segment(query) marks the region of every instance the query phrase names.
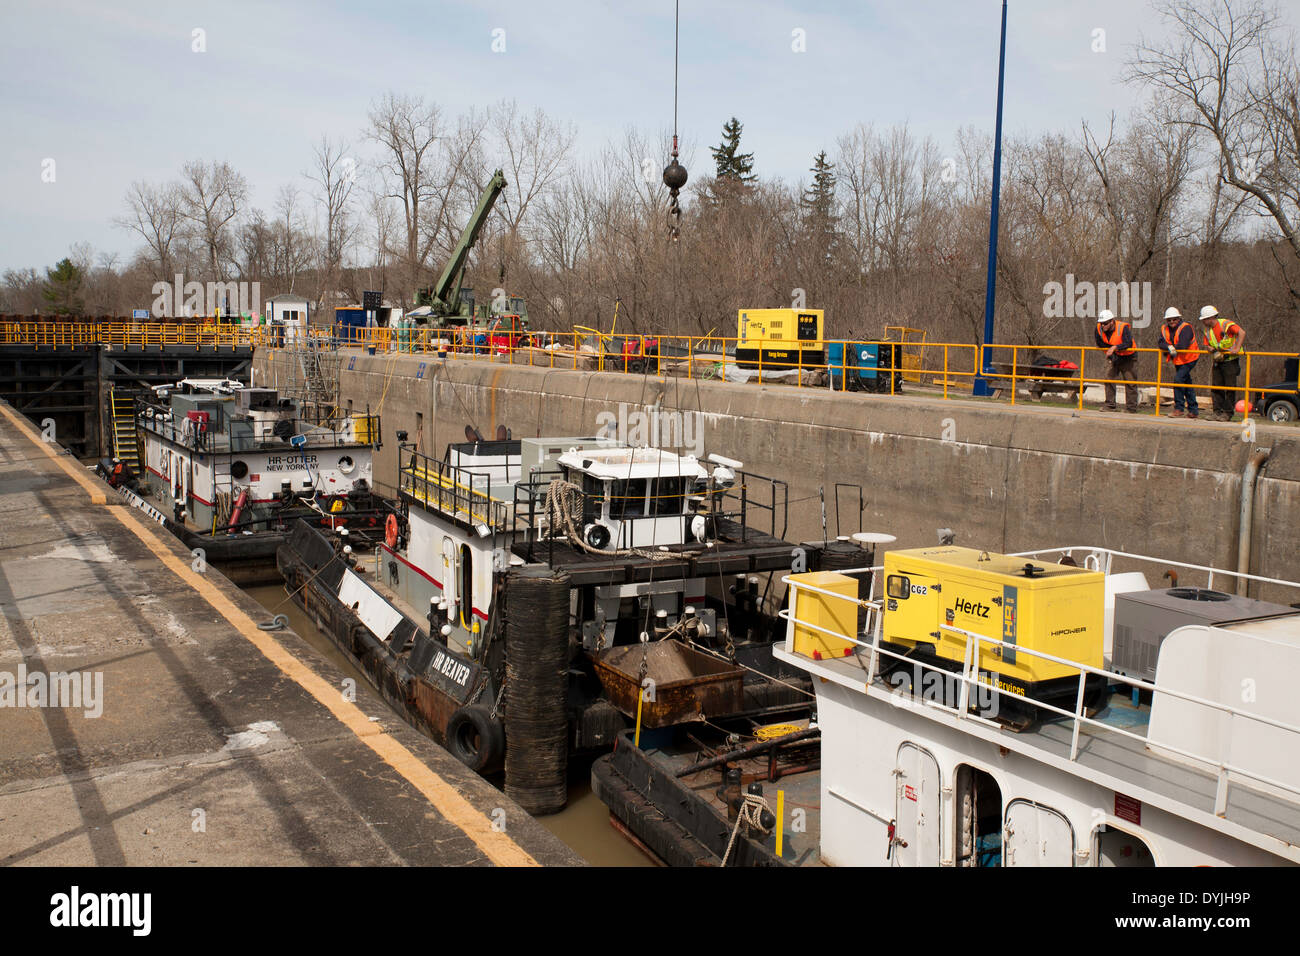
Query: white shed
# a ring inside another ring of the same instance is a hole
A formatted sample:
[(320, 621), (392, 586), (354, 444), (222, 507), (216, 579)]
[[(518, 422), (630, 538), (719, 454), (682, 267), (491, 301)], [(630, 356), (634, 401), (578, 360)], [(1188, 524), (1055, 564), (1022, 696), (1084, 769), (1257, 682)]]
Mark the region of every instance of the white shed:
[(284, 330), (284, 344), (294, 344), (304, 342), (309, 324), (309, 301), (304, 297), (288, 293), (284, 293), (272, 297), (265, 302), (265, 313), (268, 326), (282, 326)]

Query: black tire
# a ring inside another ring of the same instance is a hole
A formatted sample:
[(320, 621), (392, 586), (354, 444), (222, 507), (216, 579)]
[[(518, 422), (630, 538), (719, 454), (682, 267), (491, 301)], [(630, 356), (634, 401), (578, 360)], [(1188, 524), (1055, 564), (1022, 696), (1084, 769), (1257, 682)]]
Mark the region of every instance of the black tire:
[(1280, 399), (1271, 403), (1268, 407), (1267, 415), (1268, 419), (1274, 422), (1293, 422), (1300, 419), (1300, 410), (1295, 403), (1287, 399)]
[(445, 731), (446, 749), (454, 756), (472, 770), (481, 774), (493, 772), (502, 766), (505, 753), (505, 737), (503, 724), (498, 720), (493, 720), (487, 707), (478, 704), (460, 708), (451, 716)]

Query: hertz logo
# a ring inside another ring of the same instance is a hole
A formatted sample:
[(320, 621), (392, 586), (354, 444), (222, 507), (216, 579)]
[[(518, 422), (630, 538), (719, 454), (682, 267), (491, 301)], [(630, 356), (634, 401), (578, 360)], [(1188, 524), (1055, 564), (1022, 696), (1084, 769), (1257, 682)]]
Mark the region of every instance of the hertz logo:
[(982, 603), (975, 603), (963, 598), (958, 598), (955, 603), (955, 609), (970, 616), (988, 619), (989, 615), (990, 607)]

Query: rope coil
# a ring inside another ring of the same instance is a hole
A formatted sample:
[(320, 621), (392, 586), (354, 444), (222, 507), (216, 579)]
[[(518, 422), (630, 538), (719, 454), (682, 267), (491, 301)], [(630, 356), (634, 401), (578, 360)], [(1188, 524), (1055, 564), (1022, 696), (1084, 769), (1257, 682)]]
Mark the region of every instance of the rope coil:
[(561, 479), (553, 479), (548, 485), (545, 506), (547, 520), (552, 530), (562, 529), (571, 543), (588, 553), (612, 556), (634, 555), (653, 560), (667, 560), (681, 557), (692, 553), (651, 550), (640, 548), (616, 549), (598, 548), (586, 543), (575, 524), (575, 514), (580, 521), (584, 506), (585, 496), (581, 488), (575, 484)]
[(735, 826), (733, 830), (721, 865), (726, 866), (742, 824), (758, 831), (765, 837), (771, 830), (762, 824), (762, 814), (771, 812), (765, 797), (757, 794), (745, 793), (744, 801), (739, 810)]

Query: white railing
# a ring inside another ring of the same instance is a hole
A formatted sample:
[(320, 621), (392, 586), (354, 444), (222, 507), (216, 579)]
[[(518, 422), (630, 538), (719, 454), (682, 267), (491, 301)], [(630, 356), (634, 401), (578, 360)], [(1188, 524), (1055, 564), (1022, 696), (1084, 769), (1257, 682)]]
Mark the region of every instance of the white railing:
[(1135, 561), (1139, 561), (1167, 568), (1171, 567), (1207, 573), (1207, 588), (1213, 588), (1214, 576), (1221, 575), (1236, 580), (1271, 584), (1291, 588), (1300, 593), (1300, 583), (1242, 572), (1226, 570), (1184, 562), (1169, 560), (1094, 546), (1073, 546), (1012, 553), (1008, 556), (1041, 558), (1045, 556), (1056, 555), (1073, 557), (1075, 552), (1084, 552), (1084, 568), (1110, 574), (1115, 557)]
[[(1229, 725), (1239, 717), (1295, 735), (1300, 747), (1300, 726), (1113, 671), (1017, 645), (946, 624), (939, 625), (942, 631), (965, 638), (961, 674), (881, 646), (883, 618), (881, 602), (874, 600), (875, 578), (884, 566), (837, 570), (845, 575), (872, 571), (870, 597), (863, 599), (802, 583), (787, 575), (781, 579), (792, 590), (788, 608), (779, 612), (779, 617), (792, 625), (843, 640), (870, 652), (865, 684), (873, 685), (879, 676), (877, 665), (881, 655), (912, 664), (919, 672), (927, 669), (961, 682), (960, 694), (956, 705), (948, 705), (945, 700), (918, 700), (924, 705), (1000, 729), (999, 723), (969, 712), (972, 687), (1004, 694), (994, 683), (981, 679), (979, 661), (983, 645), (1025, 654), (1079, 671), (1079, 684), (1073, 711), (1028, 697), (1032, 706), (1073, 720), (1069, 761), (1078, 761), (1080, 728), (1090, 725), (1216, 768), (1215, 815), (1226, 815), (1230, 775), (1237, 774), (1300, 798), (1300, 787), (1229, 762), (1227, 752), (1232, 740), (1232, 733), (1221, 734), (1222, 750), (1217, 756), (1196, 753), (1087, 716), (1084, 705), (1086, 682), (1090, 674), (1143, 691), (1164, 695), (1228, 714)], [(865, 633), (875, 630), (871, 642), (795, 618), (797, 592), (801, 590), (845, 601), (868, 610)], [(1285, 586), (1300, 591), (1299, 583), (1093, 547), (1074, 547), (1022, 552), (1010, 556), (1038, 557), (1086, 552), (1084, 568), (1109, 573), (1115, 557), (1206, 572), (1211, 583), (1215, 574)], [(918, 681), (913, 681), (913, 693), (920, 689)]]

